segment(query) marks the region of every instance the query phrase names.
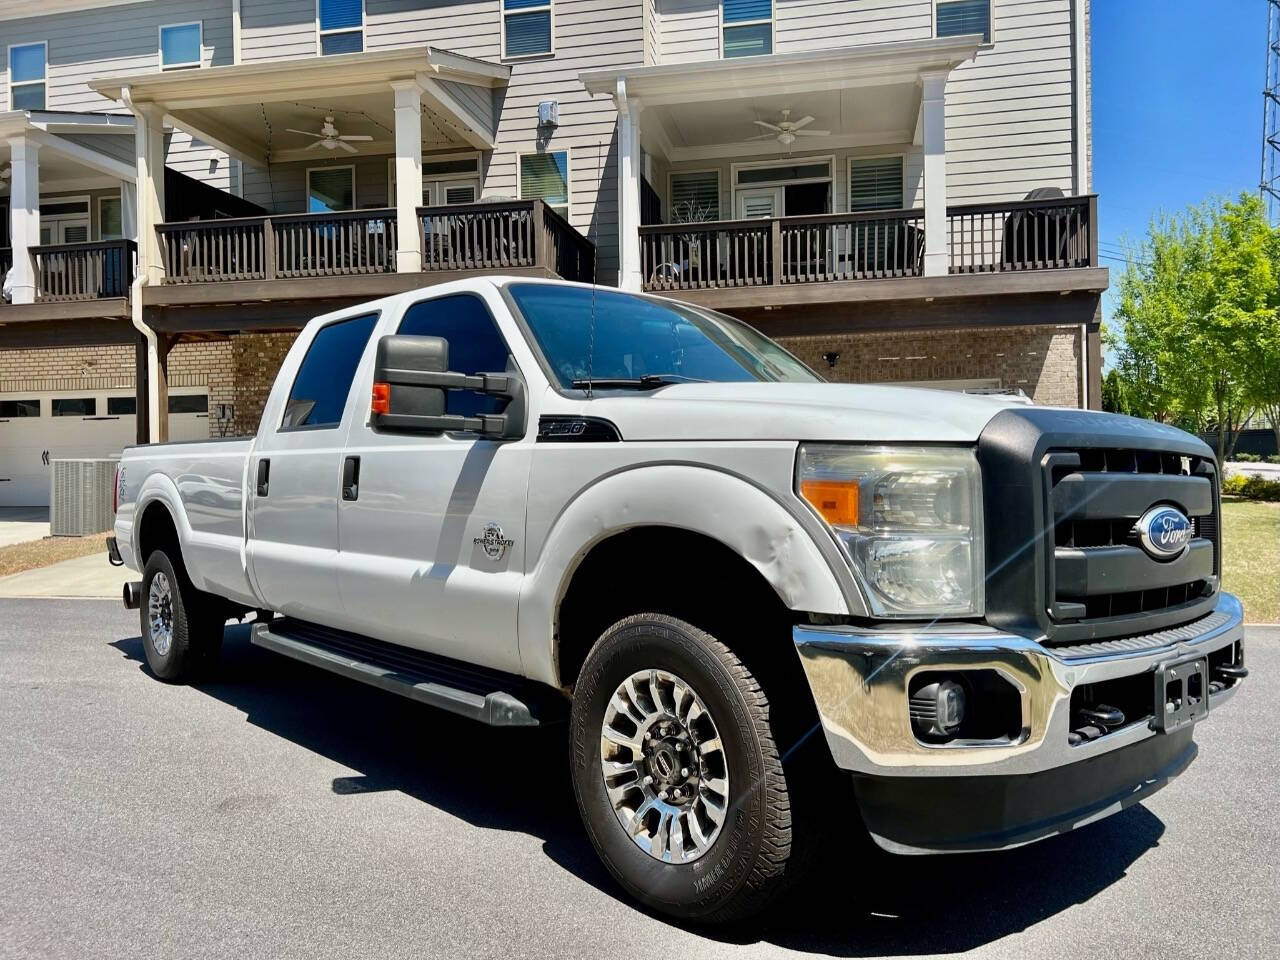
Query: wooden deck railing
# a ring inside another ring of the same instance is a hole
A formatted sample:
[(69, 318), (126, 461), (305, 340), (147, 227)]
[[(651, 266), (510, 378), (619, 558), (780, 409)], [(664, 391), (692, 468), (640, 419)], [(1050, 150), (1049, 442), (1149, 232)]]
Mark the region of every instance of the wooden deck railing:
[(948, 207), (949, 272), (954, 274), (1077, 268), (1097, 266), (1097, 196), (1087, 196)]
[(418, 208), (418, 214), (423, 236), (423, 267), (425, 271), (500, 270), (521, 267), (546, 266), (565, 279), (590, 280), (594, 271), (594, 245), (541, 200), (520, 200)]
[[(395, 273), (398, 225), (394, 208), (318, 214), (299, 214), (159, 224), (165, 284), (175, 284)], [(418, 226), (423, 239), (423, 271), (500, 271), (507, 268), (545, 266), (568, 279), (591, 279), (594, 261), (594, 246), (540, 200), (418, 208)]]
[[(912, 209), (749, 220), (650, 225), (640, 227), (641, 262), (645, 289), (670, 291), (751, 286), (782, 285), (923, 276), (924, 210)], [(1097, 196), (1080, 197), (960, 206), (948, 208), (949, 272), (964, 273), (1080, 268), (1097, 265)]]
[(134, 274), (137, 244), (132, 240), (113, 240), (98, 242), (35, 246), (30, 251), (35, 267), (37, 302), (85, 300), (128, 297)]

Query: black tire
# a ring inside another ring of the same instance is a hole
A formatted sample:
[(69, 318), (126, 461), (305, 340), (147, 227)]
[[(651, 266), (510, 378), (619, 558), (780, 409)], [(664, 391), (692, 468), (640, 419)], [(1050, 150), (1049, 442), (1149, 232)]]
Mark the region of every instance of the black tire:
[[(145, 657), (150, 670), (160, 679), (175, 683), (189, 682), (205, 675), (218, 661), (226, 617), (221, 615), (217, 599), (198, 591), (190, 581), (179, 558), (172, 560), (163, 549), (156, 549), (148, 558), (143, 571), (140, 610), (141, 632)], [(152, 586), (158, 577), (163, 577), (160, 593), (164, 594), (163, 584), (168, 586), (168, 621), (171, 625), (171, 636), (166, 645), (164, 637), (154, 632), (151, 611)]]
[[(575, 794), (589, 837), (609, 871), (630, 894), (653, 909), (686, 920), (723, 924), (752, 916), (800, 878), (809, 859), (793, 822), (793, 799), (802, 771), (784, 767), (768, 697), (751, 672), (730, 648), (706, 632), (671, 616), (641, 613), (624, 619), (607, 630), (588, 654), (575, 689), (571, 715), (571, 762)], [(705, 852), (691, 863), (665, 863), (642, 850), (623, 828), (608, 796), (601, 766), (601, 736), (608, 703), (621, 683), (636, 672), (653, 669), (670, 672), (690, 685), (715, 719), (728, 772), (728, 808), (719, 832)]]

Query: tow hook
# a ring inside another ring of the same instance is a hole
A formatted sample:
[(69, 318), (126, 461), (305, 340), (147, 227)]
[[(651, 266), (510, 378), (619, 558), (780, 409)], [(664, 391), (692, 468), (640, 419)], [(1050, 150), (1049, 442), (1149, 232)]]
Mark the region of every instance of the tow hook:
[(1075, 745), (1096, 739), (1117, 728), (1124, 725), (1125, 719), (1124, 713), (1117, 708), (1104, 704), (1080, 708), (1076, 712), (1077, 719), (1086, 722), (1082, 726), (1072, 729), (1068, 735), (1068, 744)]
[(126, 582), (123, 586), (123, 603), (126, 609), (133, 610), (138, 609), (140, 605), (140, 601), (142, 584), (141, 581)]

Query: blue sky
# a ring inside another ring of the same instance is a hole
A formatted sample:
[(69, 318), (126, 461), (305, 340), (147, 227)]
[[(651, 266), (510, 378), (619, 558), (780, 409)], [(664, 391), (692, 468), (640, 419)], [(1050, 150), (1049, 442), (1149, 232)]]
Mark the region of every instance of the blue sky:
[[(1121, 237), (1141, 238), (1153, 214), (1162, 209), (1176, 211), (1213, 195), (1256, 190), (1260, 177), (1262, 92), (1266, 41), (1266, 2), (1260, 0), (1092, 0), (1093, 185), (1100, 198), (1102, 255), (1118, 252)], [(1112, 270), (1113, 287), (1122, 262), (1103, 260)], [(1104, 315), (1110, 318), (1110, 294), (1104, 301)]]

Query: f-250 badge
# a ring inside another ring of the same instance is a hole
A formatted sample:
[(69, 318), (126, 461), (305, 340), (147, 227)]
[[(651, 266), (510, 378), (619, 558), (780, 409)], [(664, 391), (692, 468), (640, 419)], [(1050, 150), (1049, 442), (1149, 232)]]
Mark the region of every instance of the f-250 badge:
[(504, 537), (501, 526), (491, 521), (484, 528), (483, 536), (475, 538), (473, 543), (482, 548), (485, 554), (490, 560), (497, 561), (502, 559), (508, 547), (514, 544), (513, 540)]

